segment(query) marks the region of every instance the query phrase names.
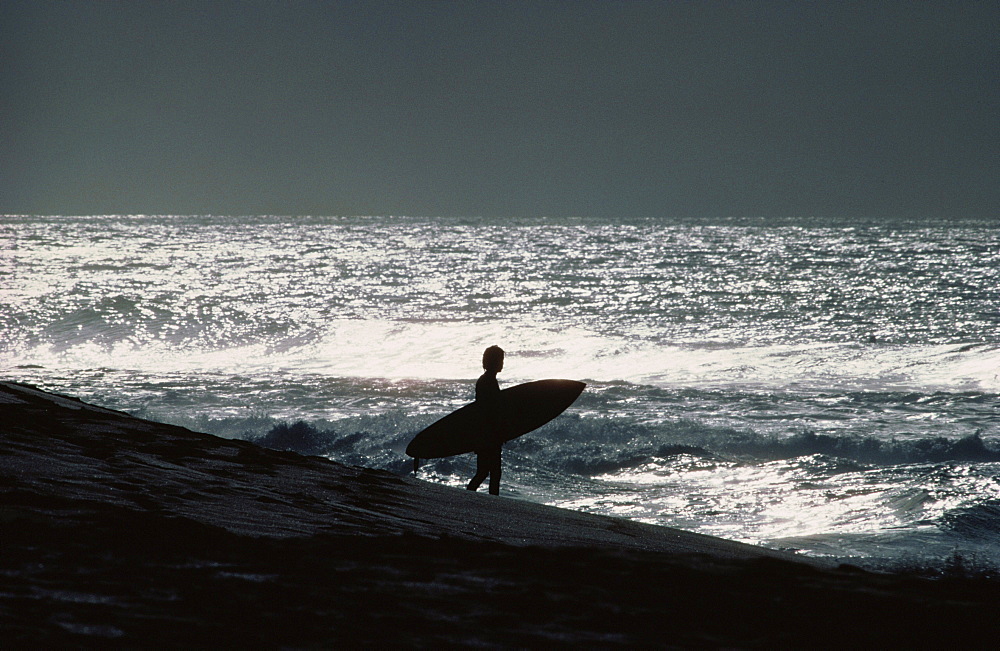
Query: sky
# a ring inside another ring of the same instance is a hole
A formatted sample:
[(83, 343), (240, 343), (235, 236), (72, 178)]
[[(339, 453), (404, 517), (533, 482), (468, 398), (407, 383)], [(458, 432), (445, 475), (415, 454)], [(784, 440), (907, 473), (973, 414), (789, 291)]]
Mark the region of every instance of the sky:
[(676, 217), (781, 216), (983, 218), (1000, 215), (1000, 2), (645, 2), (531, 1), (415, 2), (0, 0), (0, 212), (8, 214), (197, 214)]

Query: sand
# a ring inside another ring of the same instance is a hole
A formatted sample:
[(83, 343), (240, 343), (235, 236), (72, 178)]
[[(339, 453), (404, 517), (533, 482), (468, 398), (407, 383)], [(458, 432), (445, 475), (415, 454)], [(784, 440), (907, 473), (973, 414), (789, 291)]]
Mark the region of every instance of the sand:
[(942, 646), (992, 647), (1000, 627), (1000, 583), (983, 579), (925, 579), (875, 574), (708, 536), (477, 493), (217, 437), (144, 420), (23, 385), (0, 382), (0, 623), (6, 640), (19, 646), (198, 646), (240, 644), (268, 647), (404, 645), (742, 647)]

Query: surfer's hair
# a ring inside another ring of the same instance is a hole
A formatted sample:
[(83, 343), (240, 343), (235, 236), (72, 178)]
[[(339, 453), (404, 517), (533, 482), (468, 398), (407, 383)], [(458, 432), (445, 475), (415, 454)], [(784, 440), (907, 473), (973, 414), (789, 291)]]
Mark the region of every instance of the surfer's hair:
[(503, 369), (504, 351), (499, 347), (494, 345), (487, 348), (484, 352), (482, 362), (484, 370), (498, 372)]

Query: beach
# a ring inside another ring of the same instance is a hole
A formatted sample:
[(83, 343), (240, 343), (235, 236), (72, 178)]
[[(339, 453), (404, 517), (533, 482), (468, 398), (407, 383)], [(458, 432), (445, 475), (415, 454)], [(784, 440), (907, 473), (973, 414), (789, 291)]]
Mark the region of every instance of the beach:
[(694, 647), (989, 646), (1000, 628), (996, 620), (1000, 583), (983, 577), (923, 578), (875, 573), (685, 531), (465, 491), (373, 469), (351, 466), (151, 422), (20, 384), (2, 383), (0, 387), (0, 477), (3, 493), (3, 583), (0, 612), (6, 639), (18, 646), (201, 646), (244, 643), (267, 647), (398, 645), (542, 646), (551, 645)]

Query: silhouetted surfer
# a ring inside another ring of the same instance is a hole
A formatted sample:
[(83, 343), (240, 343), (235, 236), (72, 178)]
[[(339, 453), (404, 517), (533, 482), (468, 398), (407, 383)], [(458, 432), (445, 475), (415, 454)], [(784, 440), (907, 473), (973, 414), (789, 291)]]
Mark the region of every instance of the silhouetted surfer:
[(488, 475), (490, 479), (489, 486), (489, 494), (499, 495), (499, 486), (501, 474), (502, 430), (502, 415), (499, 409), (500, 388), (496, 376), (503, 369), (504, 351), (497, 346), (491, 346), (485, 350), (482, 361), (485, 371), (476, 383), (476, 402), (484, 406), (490, 426), (485, 431), (487, 441), (477, 450), (477, 472), (466, 488), (472, 491), (476, 491)]

